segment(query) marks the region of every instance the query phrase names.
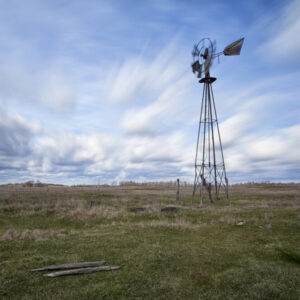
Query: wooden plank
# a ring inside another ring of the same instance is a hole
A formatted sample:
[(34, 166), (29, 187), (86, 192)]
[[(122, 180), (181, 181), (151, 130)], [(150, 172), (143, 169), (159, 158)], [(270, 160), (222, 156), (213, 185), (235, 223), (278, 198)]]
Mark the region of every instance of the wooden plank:
[(116, 270), (120, 268), (120, 266), (101, 266), (103, 267), (86, 268), (82, 268), (64, 271), (55, 272), (53, 273), (43, 274), (43, 276), (48, 277), (54, 277), (71, 275), (86, 274), (102, 271), (109, 271)]
[(105, 264), (105, 261), (97, 261), (93, 262), (88, 262), (74, 263), (57, 265), (53, 265), (41, 268), (34, 269), (30, 270), (33, 272), (42, 271), (56, 270), (67, 269), (73, 269), (87, 267), (97, 267), (102, 265)]

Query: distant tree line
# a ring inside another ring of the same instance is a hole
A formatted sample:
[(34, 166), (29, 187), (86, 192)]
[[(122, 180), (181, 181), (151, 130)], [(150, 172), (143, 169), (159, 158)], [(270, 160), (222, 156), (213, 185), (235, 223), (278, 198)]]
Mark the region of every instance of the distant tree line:
[[(123, 181), (119, 182), (119, 185), (122, 186), (175, 186), (177, 185), (177, 181), (176, 180), (174, 181), (163, 181), (143, 182), (127, 181)], [(185, 181), (181, 181), (180, 184), (182, 186), (190, 186), (191, 184)]]
[(43, 183), (39, 181), (34, 182), (34, 180), (30, 180), (22, 184), (25, 187), (40, 187), (55, 186), (64, 186), (61, 184), (53, 184)]

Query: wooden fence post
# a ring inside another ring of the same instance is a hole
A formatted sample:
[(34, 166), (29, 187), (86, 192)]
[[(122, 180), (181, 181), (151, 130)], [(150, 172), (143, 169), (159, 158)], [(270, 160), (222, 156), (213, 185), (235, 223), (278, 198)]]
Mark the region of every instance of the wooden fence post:
[(179, 202), (179, 194), (180, 184), (180, 180), (178, 177), (177, 182), (177, 187), (176, 198), (176, 202)]

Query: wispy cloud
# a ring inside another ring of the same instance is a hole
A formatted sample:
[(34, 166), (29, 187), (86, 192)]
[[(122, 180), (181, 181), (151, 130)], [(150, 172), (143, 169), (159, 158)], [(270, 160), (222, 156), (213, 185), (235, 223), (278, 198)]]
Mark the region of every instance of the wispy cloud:
[(146, 58), (147, 48), (151, 47), (150, 46), (148, 41), (143, 50), (137, 58), (129, 58), (120, 65), (115, 63), (109, 73), (109, 81), (106, 82), (109, 96), (112, 101), (120, 102), (137, 101), (144, 101), (148, 94), (164, 88), (172, 83), (182, 75), (186, 68), (182, 63), (182, 59), (180, 59), (180, 53), (178, 53), (178, 39), (175, 39), (166, 46), (160, 51), (158, 53), (155, 58), (150, 57)]
[(162, 92), (160, 96), (148, 105), (140, 109), (133, 109), (126, 111), (121, 123), (123, 129), (128, 133), (145, 135), (150, 134), (150, 135), (168, 132), (172, 126), (182, 118), (179, 108), (183, 102), (187, 87), (187, 78), (181, 78), (180, 80), (172, 82), (172, 85), (167, 86)]
[(293, 0), (284, 7), (278, 18), (273, 19), (264, 29), (269, 33), (268, 35), (267, 42), (263, 44), (261, 48), (261, 52), (265, 54), (264, 56), (268, 58), (272, 58), (278, 60), (282, 60), (282, 63), (299, 63), (300, 57), (300, 41), (298, 37), (300, 30), (300, 4), (298, 0)]

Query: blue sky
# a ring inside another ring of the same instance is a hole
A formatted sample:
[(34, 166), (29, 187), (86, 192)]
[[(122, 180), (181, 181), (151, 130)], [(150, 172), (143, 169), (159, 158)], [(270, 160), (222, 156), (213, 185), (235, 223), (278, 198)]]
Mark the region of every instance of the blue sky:
[(147, 181), (183, 179), (192, 182), (194, 173), (193, 167), (202, 89), (191, 71), (191, 51), (194, 43), (207, 36), (216, 41), (219, 52), (234, 40), (245, 37), (244, 45), (240, 56), (221, 57), (219, 64), (215, 61), (210, 73), (218, 78), (213, 85), (228, 175), (230, 183), (253, 181), (299, 181), (300, 169), (299, 67), (300, 63), (300, 1), (295, 1), (138, 1), (34, 1), (0, 1), (0, 183), (19, 182), (30, 180), (68, 184), (89, 184), (118, 182), (126, 180)]

